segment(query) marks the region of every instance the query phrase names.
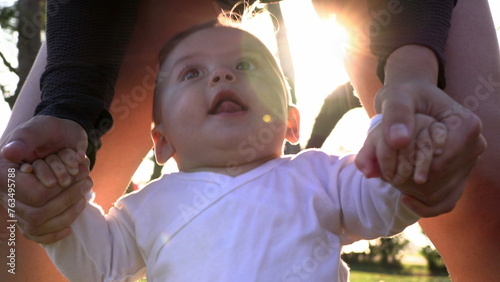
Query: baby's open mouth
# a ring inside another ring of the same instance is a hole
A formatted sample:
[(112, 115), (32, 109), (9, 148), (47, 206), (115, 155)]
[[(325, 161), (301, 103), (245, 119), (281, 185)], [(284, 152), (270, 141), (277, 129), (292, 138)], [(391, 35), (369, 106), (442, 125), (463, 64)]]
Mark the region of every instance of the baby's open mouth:
[(235, 93), (230, 91), (220, 91), (216, 96), (213, 101), (208, 113), (211, 115), (216, 115), (226, 113), (233, 113), (245, 111), (247, 110), (247, 106), (243, 103)]

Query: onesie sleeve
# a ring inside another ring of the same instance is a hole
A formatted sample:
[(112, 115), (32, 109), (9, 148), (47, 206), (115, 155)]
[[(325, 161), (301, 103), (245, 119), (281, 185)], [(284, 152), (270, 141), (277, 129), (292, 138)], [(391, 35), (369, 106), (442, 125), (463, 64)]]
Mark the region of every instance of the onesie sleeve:
[(73, 232), (69, 237), (52, 244), (43, 245), (47, 253), (58, 269), (69, 281), (135, 281), (145, 275), (145, 264), (136, 241), (133, 221), (123, 206), (114, 206), (106, 216), (101, 208), (90, 201), (85, 209), (71, 226)]
[(88, 134), (89, 146), (87, 153), (93, 166), (95, 160), (95, 155), (101, 144), (99, 139), (112, 127), (112, 117), (108, 111), (114, 94), (114, 89), (121, 63), (136, 17), (139, 1), (135, 0), (120, 1), (116, 0), (106, 1), (95, 0), (77, 1), (63, 1), (47, 0), (47, 26), (46, 30), (47, 46), (47, 66), (40, 80), (41, 96), (41, 101), (35, 110), (35, 115), (48, 115), (72, 120), (80, 124)]
[(344, 244), (348, 244), (361, 239), (374, 239), (380, 237), (392, 236), (401, 232), (408, 226), (418, 221), (420, 217), (416, 214), (401, 201), (401, 192), (379, 178), (373, 178), (367, 179), (356, 167), (354, 163), (355, 155), (350, 155), (339, 159), (340, 167), (339, 172), (335, 180), (336, 196), (340, 204), (343, 226), (343, 232), (341, 236)]
[(367, 179), (357, 168), (354, 161), (356, 155), (348, 155), (341, 157), (330, 155), (320, 151), (308, 150), (300, 155), (309, 158), (308, 166), (312, 167), (310, 172), (304, 169), (304, 175), (313, 175), (322, 181), (329, 204), (325, 204), (329, 209), (330, 219), (328, 220), (333, 231), (341, 240), (341, 244), (346, 245), (362, 239), (370, 240), (381, 237), (393, 236), (403, 231), (406, 227), (415, 223), (420, 217), (416, 214), (401, 201), (401, 192), (379, 178), (373, 178)]
[(378, 57), (377, 75), (383, 83), (385, 77), (384, 70), (387, 58), (393, 51), (405, 45), (422, 45), (432, 50), (435, 54), (438, 60), (439, 69), (438, 78), (438, 87), (444, 89), (446, 85), (444, 67), (446, 62), (444, 54), (450, 25), (453, 7), (455, 6), (457, 0), (403, 0), (395, 1), (391, 0), (383, 1), (379, 1), (367, 0), (368, 5), (372, 19), (369, 26), (370, 30), (371, 46), (372, 53)]

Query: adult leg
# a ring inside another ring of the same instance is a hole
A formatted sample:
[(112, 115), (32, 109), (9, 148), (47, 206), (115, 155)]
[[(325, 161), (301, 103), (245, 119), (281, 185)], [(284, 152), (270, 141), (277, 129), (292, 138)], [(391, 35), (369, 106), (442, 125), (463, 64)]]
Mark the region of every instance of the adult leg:
[[(451, 277), (458, 281), (493, 281), (498, 276), (500, 261), (500, 245), (498, 241), (500, 233), (500, 176), (497, 171), (500, 154), (500, 132), (497, 127), (500, 122), (500, 70), (499, 49), (487, 1), (459, 1), (454, 10), (446, 55), (448, 62), (446, 70), (448, 88), (444, 91), (479, 117), (483, 124), (483, 134), (489, 144), (470, 176), (464, 194), (454, 210), (448, 214), (433, 218), (423, 219), (420, 223), (444, 259)], [(345, 15), (350, 31), (359, 39), (348, 54), (346, 66), (360, 98), (368, 113), (373, 113), (373, 96), (378, 90), (375, 73), (376, 60), (371, 54), (362, 33), (369, 34), (364, 30), (369, 25), (367, 21), (353, 21), (364, 17), (361, 9), (354, 13)], [(457, 109), (458, 113), (466, 117), (466, 113)]]
[(446, 69), (448, 87), (444, 91), (479, 117), (483, 124), (483, 134), (489, 144), (470, 175), (464, 194), (454, 211), (439, 217), (420, 220), (422, 226), (442, 256), (453, 279), (457, 281), (493, 281), (498, 279), (500, 262), (500, 187), (500, 176), (498, 169), (500, 162), (500, 131), (498, 127), (500, 123), (500, 66), (499, 47), (487, 0), (459, 1), (454, 11), (446, 54), (448, 61)]

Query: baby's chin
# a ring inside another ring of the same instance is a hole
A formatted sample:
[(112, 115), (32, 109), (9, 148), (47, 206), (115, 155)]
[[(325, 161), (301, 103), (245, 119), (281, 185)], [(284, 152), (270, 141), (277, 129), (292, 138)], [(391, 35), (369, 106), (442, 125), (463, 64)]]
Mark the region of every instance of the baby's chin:
[(180, 171), (189, 172), (193, 172), (206, 171), (219, 173), (231, 176), (237, 176), (244, 173), (250, 171), (271, 160), (282, 156), (282, 151), (278, 152), (263, 154), (256, 154), (254, 158), (250, 159), (240, 158), (242, 157), (229, 156), (222, 156), (214, 160), (201, 163), (187, 165), (185, 166), (180, 165), (179, 167)]

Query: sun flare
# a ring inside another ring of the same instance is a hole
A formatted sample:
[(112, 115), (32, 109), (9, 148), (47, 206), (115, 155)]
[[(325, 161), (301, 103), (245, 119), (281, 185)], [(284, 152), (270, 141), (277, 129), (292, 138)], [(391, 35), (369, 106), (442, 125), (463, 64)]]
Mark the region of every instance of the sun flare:
[(295, 88), (297, 99), (297, 105), (301, 113), (301, 144), (305, 144), (310, 136), (314, 122), (326, 96), (332, 92), (336, 87), (348, 81), (348, 77), (344, 67), (343, 54), (343, 48), (347, 39), (347, 33), (337, 23), (334, 17), (322, 21), (317, 15), (311, 1), (285, 1), (280, 4), (285, 21), (295, 75)]

